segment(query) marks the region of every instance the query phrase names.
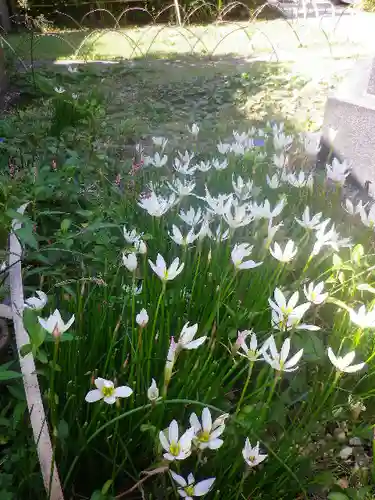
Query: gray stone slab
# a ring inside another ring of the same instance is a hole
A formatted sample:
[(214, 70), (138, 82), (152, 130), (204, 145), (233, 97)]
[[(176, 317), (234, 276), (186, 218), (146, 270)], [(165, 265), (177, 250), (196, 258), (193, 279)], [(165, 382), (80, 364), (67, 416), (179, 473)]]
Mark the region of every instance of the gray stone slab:
[(372, 67), (370, 73), (369, 83), (368, 86), (368, 90), (367, 90), (369, 94), (375, 94), (375, 58), (372, 63)]
[(375, 65), (373, 59), (358, 62), (350, 74), (343, 82), (334, 95), (329, 97), (326, 104), (322, 137), (323, 145), (322, 151), (331, 152), (340, 160), (346, 160), (351, 168), (354, 180), (367, 189), (370, 196), (375, 197), (375, 87), (373, 93), (369, 91), (375, 83)]

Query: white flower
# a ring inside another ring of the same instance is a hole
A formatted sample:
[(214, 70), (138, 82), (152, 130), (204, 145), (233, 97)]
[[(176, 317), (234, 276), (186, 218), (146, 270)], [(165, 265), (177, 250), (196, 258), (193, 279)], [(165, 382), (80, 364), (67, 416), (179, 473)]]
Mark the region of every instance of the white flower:
[(194, 434), (194, 430), (191, 428), (186, 431), (179, 439), (179, 431), (177, 421), (173, 420), (170, 424), (168, 430), (164, 431), (160, 431), (159, 436), (160, 442), (165, 451), (167, 451), (163, 455), (165, 459), (170, 461), (179, 460), (183, 460), (190, 456), (191, 452), (191, 447), (192, 441)]
[(162, 147), (161, 148), (163, 151), (168, 141), (168, 139), (163, 137), (152, 137), (153, 144), (158, 147)]
[(133, 253), (126, 254), (124, 251), (122, 255), (123, 264), (129, 271), (134, 272), (137, 268), (138, 263), (136, 254), (132, 252)]
[(271, 254), (275, 259), (281, 261), (279, 262), (287, 263), (291, 261), (296, 255), (298, 250), (295, 244), (292, 240), (289, 240), (283, 250), (277, 242), (274, 243), (274, 247), (269, 249)]
[(301, 171), (300, 171), (298, 175), (294, 173), (291, 173), (286, 176), (286, 179), (289, 184), (297, 188), (302, 188), (307, 187), (311, 189), (313, 188), (313, 178), (312, 174), (306, 175), (305, 176), (305, 172)]
[(340, 185), (344, 184), (347, 176), (349, 175), (350, 171), (349, 167), (346, 161), (341, 162), (335, 157), (332, 161), (332, 165), (326, 165), (326, 175), (328, 179)]
[(304, 292), (306, 299), (316, 305), (320, 305), (321, 304), (327, 299), (328, 295), (328, 293), (323, 293), (324, 287), (324, 283), (323, 281), (314, 286), (314, 282), (309, 282), (308, 286), (304, 285)]
[(343, 357), (335, 355), (330, 347), (328, 347), (328, 356), (331, 362), (338, 371), (348, 373), (353, 373), (361, 370), (365, 365), (365, 363), (360, 363), (353, 366), (352, 363), (355, 357), (355, 351), (351, 351), (344, 356)]
[(177, 349), (184, 349), (191, 350), (197, 348), (203, 344), (207, 338), (207, 336), (203, 336), (195, 340), (193, 340), (197, 332), (198, 328), (198, 324), (195, 324), (189, 327), (189, 322), (184, 325), (180, 335), (179, 339), (177, 343)]
[(290, 136), (286, 136), (284, 133), (280, 132), (279, 133), (275, 133), (273, 137), (273, 144), (276, 151), (279, 152), (287, 150), (293, 142), (293, 138)]
[(193, 475), (191, 472), (188, 476), (187, 481), (181, 476), (170, 470), (171, 475), (174, 480), (181, 488), (178, 488), (177, 491), (180, 496), (186, 500), (193, 500), (193, 497), (200, 497), (206, 495), (211, 489), (214, 482), (216, 478), (210, 478), (196, 483)]
[(184, 263), (179, 264), (179, 257), (175, 258), (169, 268), (167, 270), (165, 259), (158, 253), (155, 265), (150, 259), (148, 261), (152, 269), (159, 278), (164, 282), (172, 280), (179, 275), (182, 271), (184, 267)]
[(272, 219), (270, 219), (268, 224), (267, 235), (266, 240), (265, 238), (264, 245), (266, 249), (268, 249), (272, 242), (274, 238), (277, 231), (284, 225), (283, 222), (280, 223), (274, 226), (272, 224)]
[(233, 136), (236, 142), (240, 144), (245, 144), (248, 142), (249, 138), (248, 134), (245, 132), (240, 133), (237, 131), (233, 131)]
[(146, 327), (147, 323), (148, 325), (149, 317), (147, 311), (143, 308), (136, 316), (136, 321), (138, 325), (142, 328)]
[(266, 454), (261, 454), (259, 450), (259, 441), (253, 449), (248, 438), (246, 438), (245, 445), (242, 451), (243, 458), (250, 467), (254, 467), (258, 465), (266, 459), (268, 455)]
[(151, 164), (157, 168), (160, 168), (167, 164), (168, 159), (167, 155), (165, 155), (161, 156), (158, 151), (154, 155), (154, 157), (151, 157), (150, 161), (150, 165)]
[[(202, 221), (201, 227), (198, 232), (198, 239), (201, 241), (206, 237), (212, 238), (213, 236), (209, 226), (209, 221), (207, 218), (203, 218), (205, 219)], [(229, 235), (229, 230), (228, 232), (228, 237)]]
[(60, 337), (63, 333), (69, 329), (74, 322), (75, 318), (74, 313), (68, 322), (64, 323), (61, 317), (60, 311), (56, 309), (53, 314), (46, 319), (39, 317), (38, 318), (39, 323), (44, 329), (55, 337)]
[(180, 230), (177, 226), (173, 225), (172, 228), (172, 233), (168, 233), (171, 238), (176, 244), (185, 246), (191, 244), (198, 238), (199, 234), (199, 233), (195, 234), (194, 231), (194, 227), (192, 227), (188, 233), (184, 237)]
[(278, 189), (280, 186), (281, 185), (280, 180), (280, 176), (279, 176), (276, 174), (273, 175), (271, 179), (267, 173), (266, 179), (268, 186), (272, 189)]
[(130, 244), (134, 244), (140, 237), (140, 236), (135, 229), (131, 230), (132, 231), (127, 231), (125, 224), (123, 228), (123, 233), (125, 241)]
[(47, 295), (42, 291), (38, 290), (36, 290), (36, 294), (38, 297), (33, 296), (25, 300), (24, 304), (24, 308), (39, 310), (43, 308), (47, 303), (48, 299)]
[(202, 172), (206, 172), (210, 170), (211, 169), (211, 165), (210, 161), (206, 161), (206, 162), (201, 161), (200, 163), (196, 165), (196, 169), (197, 169)]
[(199, 207), (196, 212), (195, 209), (191, 206), (187, 212), (186, 212), (180, 209), (179, 216), (185, 223), (191, 227), (195, 227), (201, 221), (202, 217), (202, 211), (200, 207)]
[(337, 253), (340, 247), (351, 247), (351, 238), (340, 238), (339, 233), (335, 229), (334, 224), (326, 233), (325, 231), (330, 220), (331, 219), (327, 219), (323, 222), (322, 222), (316, 233), (316, 241), (313, 248), (312, 255), (316, 255), (319, 253), (323, 246), (331, 246)]
[(350, 320), (361, 328), (375, 328), (375, 308), (367, 312), (365, 305), (359, 306), (358, 312), (352, 309), (349, 310)]
[(233, 229), (246, 226), (253, 221), (253, 217), (249, 210), (249, 204), (239, 205), (237, 199), (234, 199), (232, 205), (228, 207), (228, 212), (223, 215), (224, 219), (229, 226)]
[(147, 247), (145, 242), (141, 239), (137, 239), (134, 243), (134, 250), (138, 253), (142, 255), (146, 254), (147, 252)]
[(245, 153), (245, 146), (242, 144), (236, 142), (231, 145), (231, 150), (235, 155), (236, 156), (243, 156)]
[(205, 200), (209, 207), (208, 209), (211, 213), (222, 216), (228, 212), (233, 200), (233, 194), (220, 194), (216, 197), (212, 196), (209, 192), (206, 185), (205, 190), (207, 195), (203, 199)]
[(210, 237), (215, 241), (220, 243), (221, 242), (227, 240), (229, 237), (229, 229), (223, 231), (219, 224), (219, 226), (215, 229), (217, 230), (213, 232), (210, 231), (209, 236)]
[(178, 198), (182, 198), (191, 194), (195, 188), (196, 185), (194, 181), (187, 182), (189, 181), (182, 182), (178, 179), (175, 179), (172, 184), (168, 182), (168, 185), (172, 191), (173, 191), (180, 197)]
[(223, 443), (223, 439), (218, 439), (225, 430), (225, 423), (216, 424), (212, 422), (212, 417), (209, 408), (204, 408), (202, 412), (202, 424), (199, 420), (196, 414), (192, 413), (189, 420), (191, 426), (194, 430), (195, 435), (193, 439), (193, 442), (198, 449), (203, 450), (207, 448), (214, 450), (220, 448)]
[(367, 214), (364, 208), (360, 208), (359, 212), (362, 223), (366, 226), (372, 229), (374, 229), (375, 225), (375, 203), (371, 205), (370, 209)]
[(322, 213), (320, 212), (316, 214), (310, 218), (310, 210), (308, 206), (307, 205), (302, 215), (302, 218), (300, 219), (295, 218), (296, 222), (301, 226), (308, 230), (315, 230), (319, 229), (321, 225), (321, 221)]
[(188, 125), (187, 128), (191, 135), (196, 139), (199, 133), (199, 126), (195, 123), (193, 123), (191, 127), (191, 129)]
[(284, 126), (285, 126), (284, 122), (277, 123), (275, 122), (267, 122), (267, 127), (272, 129), (273, 134), (277, 134), (285, 132), (284, 131)]
[[(258, 360), (262, 359), (263, 353), (263, 347), (258, 350), (258, 344), (256, 334), (251, 331), (238, 332), (238, 337), (236, 343), (238, 343), (240, 348), (244, 351), (244, 353), (238, 352), (239, 355), (245, 357), (250, 361), (254, 362)], [(251, 333), (250, 343), (249, 348), (246, 343), (246, 339)]]
[(303, 314), (308, 310), (310, 306), (309, 302), (297, 306), (299, 298), (299, 292), (297, 291), (293, 293), (290, 297), (288, 301), (283, 293), (279, 288), (275, 288), (274, 292), (273, 301), (270, 297), (268, 300), (269, 304), (273, 310), (282, 315), (286, 317), (292, 314), (298, 316), (302, 318)]
[(73, 67), (69, 65), (68, 68), (68, 72), (72, 73), (76, 73), (78, 72), (78, 68), (76, 67), (77, 66)]
[(112, 381), (101, 378), (96, 378), (94, 382), (97, 389), (92, 390), (87, 393), (85, 397), (85, 401), (89, 403), (95, 402), (103, 399), (104, 402), (111, 405), (115, 403), (117, 398), (126, 398), (130, 396), (133, 392), (131, 388), (127, 386), (120, 386), (115, 389), (114, 384)]
[(296, 366), (300, 360), (303, 354), (303, 349), (300, 350), (293, 356), (287, 361), (289, 355), (291, 342), (290, 338), (285, 339), (281, 348), (280, 353), (277, 350), (274, 338), (272, 334), (265, 343), (263, 347), (263, 356), (265, 361), (273, 368), (278, 371), (291, 372), (297, 370), (299, 366)]
[(196, 166), (191, 166), (190, 168), (190, 163), (181, 161), (179, 158), (175, 158), (174, 163), (174, 169), (181, 174), (186, 175), (193, 175), (195, 172), (197, 168)]
[(152, 382), (150, 386), (147, 391), (147, 395), (148, 399), (152, 402), (155, 402), (159, 397), (159, 391), (157, 387), (155, 379), (152, 378)]
[(60, 87), (55, 87), (54, 89), (56, 93), (61, 94), (65, 92), (65, 89), (63, 87), (59, 86)]
[(212, 166), (218, 171), (220, 171), (226, 169), (228, 166), (228, 162), (225, 158), (221, 163), (217, 158), (214, 158), (212, 161)]
[(279, 169), (284, 169), (288, 162), (283, 152), (281, 152), (281, 153), (273, 155), (273, 161), (275, 166)]
[(224, 143), (220, 142), (217, 144), (217, 148), (219, 152), (219, 153), (223, 154), (227, 154), (230, 150), (231, 149), (231, 145), (227, 143)]
[(251, 181), (244, 182), (241, 176), (238, 176), (236, 180), (235, 181), (234, 174), (232, 174), (232, 185), (235, 193), (237, 197), (240, 201), (245, 201), (249, 199), (252, 195), (253, 186), (253, 182)]
[(271, 208), (269, 200), (267, 198), (262, 204), (258, 205), (256, 202), (252, 203), (250, 208), (252, 214), (254, 218), (259, 219), (263, 218), (270, 219), (276, 217), (280, 214), (284, 207), (286, 203), (285, 198), (281, 198), (277, 205), (272, 209)]
[(186, 150), (183, 154), (178, 151), (178, 155), (183, 163), (185, 163), (189, 164), (192, 159), (193, 159), (195, 155), (192, 151), (192, 153), (190, 153)]
[(301, 304), (297, 306), (299, 295), (297, 291), (293, 293), (288, 302), (286, 302), (286, 298), (280, 289), (276, 288), (274, 292), (274, 301), (269, 297), (268, 302), (272, 309), (272, 316), (271, 321), (273, 328), (283, 331), (284, 330), (288, 331), (292, 329), (316, 331), (320, 329), (320, 328), (314, 325), (304, 324), (306, 323), (300, 324), (303, 316), (309, 308), (311, 304), (309, 302)]
[(148, 197), (143, 197), (138, 203), (139, 206), (145, 210), (151, 215), (156, 217), (160, 217), (166, 213), (174, 204), (176, 200), (175, 194), (172, 194), (168, 199), (160, 196), (157, 196), (155, 192), (152, 190)]
[(310, 156), (316, 156), (320, 150), (321, 146), (321, 132), (306, 132), (303, 134), (301, 134), (301, 138), (304, 144), (304, 146), (306, 153)]
[[(345, 206), (343, 207), (345, 211), (349, 214), (353, 216), (359, 214), (361, 215), (361, 212), (366, 212), (364, 210), (368, 203), (364, 204), (362, 200), (360, 200), (356, 206), (354, 206), (351, 200), (347, 198), (345, 201)], [(365, 217), (367, 217), (366, 213), (364, 213)]]
[(252, 269), (261, 265), (264, 262), (257, 262), (250, 260), (243, 261), (244, 258), (250, 256), (253, 248), (250, 244), (244, 243), (240, 244), (236, 244), (232, 250), (231, 255), (231, 259), (236, 269), (240, 270), (247, 269)]
[(79, 96), (77, 95), (79, 94), (73, 93), (72, 94), (72, 99), (77, 100)]

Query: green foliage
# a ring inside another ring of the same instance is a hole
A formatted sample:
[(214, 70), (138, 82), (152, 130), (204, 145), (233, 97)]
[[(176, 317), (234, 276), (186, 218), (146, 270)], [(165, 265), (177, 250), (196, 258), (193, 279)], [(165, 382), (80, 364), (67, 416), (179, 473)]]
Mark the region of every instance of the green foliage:
[[(144, 85), (158, 106), (142, 101), (128, 106), (130, 125), (117, 120), (109, 93), (104, 101), (88, 98), (90, 113), (74, 122), (64, 116), (65, 104), (76, 105), (62, 94), (47, 93), (40, 101), (38, 128), (33, 109), (23, 110), (1, 123), (7, 141), (0, 144), (5, 157), (12, 153), (19, 168), (13, 180), (3, 166), (5, 225), (8, 229), (15, 210), (25, 200), (30, 201), (18, 234), (24, 249), (24, 280), (26, 295), (39, 288), (49, 292), (49, 304), (44, 312), (24, 310), (24, 323), (31, 340), (21, 354), (34, 352), (60, 471), (67, 496), (76, 494), (103, 500), (130, 490), (141, 478), (146, 498), (174, 498), (175, 493), (162, 461), (159, 434), (174, 419), (186, 430), (193, 410), (200, 418), (203, 407), (210, 408), (214, 419), (225, 412), (230, 413), (223, 436), (224, 444), (220, 449), (195, 453), (180, 465), (180, 473), (195, 471), (197, 478), (216, 476), (214, 497), (236, 500), (242, 495), (256, 499), (277, 498), (288, 500), (307, 493), (318, 484), (317, 473), (328, 468), (333, 471), (321, 489), (331, 488), (330, 495), (341, 493), (331, 487), (340, 475), (339, 443), (325, 437), (345, 423), (345, 437), (369, 434), (372, 424), (373, 343), (368, 332), (358, 332), (348, 320), (347, 309), (372, 299), (374, 257), (368, 245), (369, 235), (343, 217), (339, 199), (327, 195), (326, 186), (317, 179), (314, 192), (285, 185), (283, 191), (288, 202), (277, 222), (284, 221), (276, 240), (283, 244), (291, 237), (300, 249), (294, 262), (281, 266), (264, 248), (268, 221), (256, 221), (250, 228), (238, 228), (226, 242), (203, 241), (183, 250), (170, 242), (170, 229), (176, 223), (186, 232), (176, 213), (202, 201), (206, 183), (213, 194), (232, 191), (232, 174), (253, 180), (274, 207), (280, 200), (281, 191), (269, 189), (264, 176), (274, 170), (271, 124), (261, 124), (266, 134), (264, 148), (250, 150), (243, 156), (228, 155), (228, 169), (196, 174), (196, 197), (183, 198), (164, 218), (151, 218), (136, 203), (152, 183), (164, 194), (170, 193), (165, 181), (172, 181), (175, 175), (170, 166), (161, 169), (141, 168), (132, 173), (134, 147), (137, 134), (132, 127), (138, 118), (148, 116), (142, 131), (167, 119), (168, 98), (172, 123), (176, 113), (181, 121), (196, 113), (202, 121), (202, 140), (187, 139), (186, 123), (165, 151), (172, 161), (174, 144), (194, 148), (194, 163), (211, 159), (217, 140), (216, 108), (229, 103), (234, 107), (246, 104), (246, 95), (256, 91), (262, 78), (237, 75), (222, 79), (215, 77), (192, 80), (185, 99), (182, 87)], [(249, 361), (234, 354), (237, 331), (254, 329), (261, 344), (269, 335), (271, 329), (268, 299), (279, 286), (288, 295), (311, 280), (324, 280), (331, 296), (325, 305), (309, 309), (308, 321), (321, 326), (321, 331), (274, 331), (278, 346), (290, 334), (293, 353), (303, 347), (304, 354), (299, 371), (278, 377), (266, 363), (258, 361), (249, 370)], [(338, 230), (359, 244), (335, 254), (329, 246), (318, 257), (310, 259), (314, 237), (294, 222), (307, 205), (338, 222)], [(184, 323), (199, 324), (198, 336), (208, 336), (201, 348), (179, 353), (169, 384), (165, 384), (165, 363), (171, 336), (177, 341)], [(96, 377), (104, 377), (132, 388), (134, 395), (111, 406), (101, 402), (86, 404), (85, 397)], [(337, 379), (325, 353), (329, 344), (336, 351), (356, 348), (358, 359), (369, 360), (367, 372)], [(123, 225), (143, 232), (149, 255), (138, 255), (138, 268), (134, 275), (121, 266), (121, 252), (132, 247), (123, 240)], [(164, 287), (149, 267), (147, 257), (154, 261), (158, 252), (170, 263), (176, 255), (186, 264), (182, 273)], [(72, 329), (57, 339), (40, 328), (37, 315), (45, 317), (57, 307), (66, 321), (74, 312), (76, 319)], [(265, 261), (259, 268), (235, 272), (229, 255), (236, 242), (251, 242), (254, 246), (252, 258)], [(246, 437), (269, 455), (261, 469), (247, 474), (241, 452)], [(20, 499), (16, 481), (26, 458), (12, 445), (10, 451), (15, 471), (6, 489)], [(365, 401), (368, 409), (359, 422), (352, 414), (347, 400), (350, 393)], [(146, 391), (154, 377), (164, 398), (149, 404)], [(134, 317), (144, 307), (151, 318), (144, 330), (138, 329)], [(85, 87), (102, 78), (102, 74), (82, 75), (79, 85)], [(22, 407), (17, 403), (8, 407), (4, 417), (10, 421), (9, 412), (19, 421)], [(306, 160), (297, 140), (294, 160), (301, 166)], [(62, 123), (51, 136), (51, 116)], [(58, 76), (52, 85), (68, 87), (68, 82)], [(151, 154), (151, 140), (145, 138), (146, 154)], [(31, 459), (27, 466), (33, 475), (36, 465)], [(72, 79), (69, 96), (79, 83)], [(131, 292), (142, 284), (139, 295)], [(127, 148), (119, 147), (127, 136)], [(215, 105), (206, 97), (212, 93)], [(205, 124), (204, 112), (211, 114)], [(234, 124), (230, 120), (224, 133)]]

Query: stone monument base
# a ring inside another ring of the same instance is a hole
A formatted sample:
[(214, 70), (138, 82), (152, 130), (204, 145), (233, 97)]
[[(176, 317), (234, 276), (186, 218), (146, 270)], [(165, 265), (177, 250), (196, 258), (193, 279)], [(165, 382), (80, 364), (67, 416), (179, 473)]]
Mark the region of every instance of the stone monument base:
[(342, 83), (334, 94), (328, 98), (325, 111), (322, 135), (322, 148), (318, 160), (318, 165), (324, 165), (330, 154), (341, 161), (345, 159), (350, 167), (353, 180), (365, 188), (370, 196), (375, 198), (375, 59), (359, 61), (349, 75)]

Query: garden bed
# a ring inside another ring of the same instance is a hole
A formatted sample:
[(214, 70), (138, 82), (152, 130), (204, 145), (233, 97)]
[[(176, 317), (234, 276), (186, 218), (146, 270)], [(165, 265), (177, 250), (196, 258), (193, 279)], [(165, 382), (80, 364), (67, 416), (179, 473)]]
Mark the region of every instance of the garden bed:
[[(195, 89), (188, 100), (191, 105), (200, 88), (204, 90), (193, 111), (187, 108), (188, 91), (173, 92), (161, 85), (149, 95), (145, 78), (145, 98), (127, 118), (115, 120), (115, 107), (127, 103), (130, 86), (125, 88), (120, 101), (110, 99), (103, 70), (59, 74), (52, 80), (39, 73), (30, 88), (40, 96), (38, 130), (30, 120), (31, 108), (2, 122), (4, 223), (16, 217), (22, 226), (15, 231), (24, 248), (23, 277), (26, 298), (43, 291), (24, 312), (23, 321), (31, 340), (20, 353), (34, 356), (57, 463), (66, 498), (175, 498), (183, 487), (189, 496), (204, 491), (210, 499), (327, 497), (331, 500), (371, 498), (372, 434), (373, 312), (354, 314), (362, 303), (372, 311), (374, 287), (372, 236), (358, 221), (371, 226), (371, 217), (362, 208), (356, 214), (342, 197), (341, 184), (345, 184), (346, 170), (336, 163), (327, 182), (323, 173), (310, 175), (306, 151), (315, 152), (314, 138), (305, 143), (289, 123), (271, 122), (239, 118), (244, 86), (247, 94), (271, 83), (272, 76), (259, 67), (257, 85), (247, 76), (190, 80)], [(113, 74), (129, 80), (138, 78), (137, 69), (121, 68)], [(149, 106), (149, 121), (136, 128), (139, 110)], [(156, 125), (166, 117), (168, 101), (172, 115), (163, 133)], [(23, 216), (14, 211), (25, 201), (30, 202)], [(194, 473), (197, 486), (184, 484), (189, 474)], [(103, 89), (92, 91), (93, 83), (104, 78)], [(355, 360), (339, 357), (355, 350)], [(176, 429), (185, 434), (183, 442), (177, 440)], [(13, 171), (4, 159), (14, 157)], [(188, 118), (197, 115), (198, 129)], [(215, 103), (203, 101), (215, 93)], [(231, 134), (234, 122), (242, 130)], [(56, 314), (44, 322), (58, 308), (64, 321)]]

